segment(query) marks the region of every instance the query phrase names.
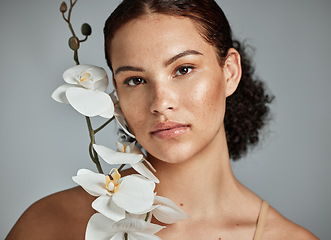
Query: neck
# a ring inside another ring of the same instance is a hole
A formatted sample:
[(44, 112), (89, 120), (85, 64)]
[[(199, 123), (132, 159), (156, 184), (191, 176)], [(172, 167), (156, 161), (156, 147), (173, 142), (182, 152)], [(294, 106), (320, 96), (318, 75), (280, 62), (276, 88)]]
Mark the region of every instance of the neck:
[(147, 157), (157, 171), (156, 174), (160, 181), (156, 188), (156, 191), (158, 195), (167, 197), (173, 201), (192, 217), (203, 218), (216, 214), (216, 210), (225, 211), (233, 199), (237, 199), (235, 195), (240, 195), (241, 184), (235, 179), (230, 166), (228, 151), (224, 129), (222, 129), (211, 143), (199, 153), (184, 162), (177, 164), (168, 163), (157, 159), (152, 156)]

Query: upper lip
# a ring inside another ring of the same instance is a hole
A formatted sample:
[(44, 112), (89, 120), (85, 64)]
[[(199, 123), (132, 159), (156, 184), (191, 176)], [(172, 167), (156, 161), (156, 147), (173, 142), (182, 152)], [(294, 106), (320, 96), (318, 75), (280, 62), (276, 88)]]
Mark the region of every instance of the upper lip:
[(183, 127), (187, 127), (190, 125), (188, 124), (172, 121), (166, 121), (164, 122), (159, 122), (154, 125), (152, 129), (151, 133), (155, 133), (155, 132), (167, 130), (175, 128)]

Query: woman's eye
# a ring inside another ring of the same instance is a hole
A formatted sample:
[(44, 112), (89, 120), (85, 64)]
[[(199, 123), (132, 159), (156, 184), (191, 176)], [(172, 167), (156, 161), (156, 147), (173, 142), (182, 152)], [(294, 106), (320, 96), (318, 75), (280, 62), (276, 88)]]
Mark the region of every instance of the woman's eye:
[(134, 78), (130, 78), (126, 80), (125, 80), (124, 84), (131, 86), (135, 86), (145, 83), (145, 80), (141, 78), (137, 77), (132, 77)]
[(189, 73), (195, 68), (191, 66), (181, 66), (183, 67), (179, 67), (176, 72), (175, 75), (180, 76), (180, 75), (184, 75)]

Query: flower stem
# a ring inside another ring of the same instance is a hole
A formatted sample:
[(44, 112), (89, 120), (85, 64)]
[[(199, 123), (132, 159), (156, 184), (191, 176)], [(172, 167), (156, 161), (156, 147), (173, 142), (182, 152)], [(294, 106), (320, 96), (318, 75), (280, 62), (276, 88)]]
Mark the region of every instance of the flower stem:
[(128, 234), (126, 233), (124, 233), (124, 239), (127, 240), (128, 240)]
[(79, 40), (79, 42), (84, 42), (88, 39), (88, 35), (86, 35), (84, 39)]
[(73, 8), (77, 1), (77, 0), (73, 3), (74, 2), (70, 1), (70, 5), (67, 19), (65, 16), (63, 11), (62, 15), (63, 19), (68, 23), (68, 26), (73, 36), (76, 36), (74, 30), (70, 21), (71, 17), (72, 8)]
[[(63, 18), (67, 23), (70, 31), (73, 37), (76, 37), (76, 35), (71, 23), (71, 16), (72, 10), (74, 6), (77, 2), (77, 0), (74, 1), (70, 0), (70, 5), (68, 15), (66, 19), (64, 12), (62, 12), (62, 16)], [(78, 58), (78, 49), (77, 49), (75, 50), (74, 51), (74, 60), (77, 66), (78, 65), (80, 64)], [(84, 40), (85, 41), (87, 38)]]
[(98, 172), (103, 174), (103, 171), (100, 162), (98, 158), (98, 154), (96, 152), (93, 148), (93, 144), (95, 143), (95, 137), (94, 130), (93, 130), (90, 118), (86, 116), (86, 120), (89, 132), (90, 139), (89, 152), (90, 156), (92, 160), (96, 165), (98, 170)]
[(106, 121), (103, 125), (98, 128), (94, 130), (94, 134), (96, 134), (97, 133), (110, 123), (114, 118), (114, 115), (112, 118)]
[(150, 213), (149, 211), (146, 215), (145, 220), (147, 222), (150, 215)]

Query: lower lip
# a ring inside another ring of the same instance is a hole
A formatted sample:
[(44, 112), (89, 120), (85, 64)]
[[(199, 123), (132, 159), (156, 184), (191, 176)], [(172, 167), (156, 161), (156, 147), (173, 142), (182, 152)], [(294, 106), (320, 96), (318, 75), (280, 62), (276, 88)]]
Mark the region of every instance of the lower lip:
[(163, 130), (152, 133), (152, 135), (159, 139), (166, 139), (175, 138), (183, 134), (188, 131), (188, 126), (184, 126), (182, 127), (178, 127), (166, 130)]

